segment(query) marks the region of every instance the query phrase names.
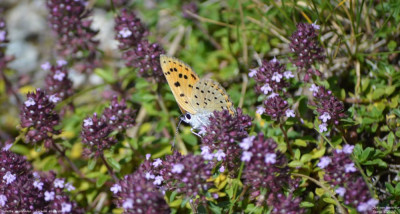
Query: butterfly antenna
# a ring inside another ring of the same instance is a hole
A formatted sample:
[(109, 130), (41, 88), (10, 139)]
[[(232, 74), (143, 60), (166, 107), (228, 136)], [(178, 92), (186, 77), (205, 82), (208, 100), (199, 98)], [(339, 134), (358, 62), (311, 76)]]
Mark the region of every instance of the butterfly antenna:
[(172, 151), (174, 149), (176, 137), (179, 131), (179, 126), (180, 128), (181, 123), (183, 120), (182, 121), (182, 116), (178, 117), (180, 118), (180, 120), (176, 128), (175, 135), (174, 136), (173, 143), (171, 149)]

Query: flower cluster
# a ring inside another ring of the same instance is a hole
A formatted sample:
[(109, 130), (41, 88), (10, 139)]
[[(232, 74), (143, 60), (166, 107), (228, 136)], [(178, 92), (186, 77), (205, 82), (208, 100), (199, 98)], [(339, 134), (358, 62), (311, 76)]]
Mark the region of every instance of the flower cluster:
[(271, 198), (271, 200), (267, 199), (269, 203), (270, 206), (273, 207), (271, 214), (301, 214), (306, 212), (305, 208), (300, 208), (301, 198), (294, 198), (292, 193), (291, 195), (291, 193), (287, 196), (281, 193), (278, 193), (276, 197)]
[(313, 84), (310, 89), (313, 93), (314, 100), (309, 104), (316, 107), (316, 110), (319, 116), (318, 117), (322, 122), (319, 128), (321, 132), (327, 131), (328, 124), (338, 125), (341, 118), (345, 117), (346, 115), (344, 112), (344, 104), (335, 97), (332, 92), (326, 89), (322, 86), (317, 86)]
[[(240, 144), (240, 146), (243, 150), (241, 157), (242, 161), (247, 162), (243, 171), (244, 184), (250, 187), (250, 194), (252, 199), (256, 198), (258, 207), (264, 203), (275, 208), (274, 210), (278, 208), (281, 210), (299, 210), (299, 203), (288, 203), (293, 200), (289, 197), (287, 198), (280, 194), (283, 187), (290, 184), (289, 168), (286, 166), (287, 162), (286, 157), (281, 152), (276, 151), (277, 145), (272, 139), (265, 139), (262, 133), (255, 136), (250, 136), (244, 139)], [(284, 203), (279, 204), (279, 201), (284, 201), (286, 200), (289, 202), (285, 205)], [(267, 190), (266, 195), (262, 194), (262, 188)]]
[[(162, 164), (163, 164), (159, 170), (165, 184), (165, 188), (170, 191), (177, 191), (177, 192), (190, 197), (194, 200), (198, 195), (200, 200), (194, 202), (205, 201), (205, 192), (210, 188), (212, 183), (207, 181), (211, 176), (212, 165), (206, 163), (202, 156), (189, 154), (187, 155), (182, 155), (177, 152), (166, 157)], [(160, 160), (156, 160), (152, 165), (160, 166)]]
[(206, 160), (211, 160), (215, 158), (218, 161), (223, 161), (223, 165), (227, 167), (230, 172), (235, 172), (238, 168), (238, 164), (240, 164), (239, 157), (240, 157), (241, 149), (237, 143), (248, 136), (246, 129), (252, 126), (251, 117), (243, 114), (241, 109), (238, 107), (236, 115), (232, 116), (229, 111), (225, 110), (219, 112), (215, 111), (209, 119), (211, 124), (203, 128), (202, 133), (203, 131), (204, 135), (202, 139), (203, 146), (202, 150), (202, 154)]
[(68, 78), (68, 74), (66, 66), (67, 62), (63, 60), (58, 60), (56, 65), (52, 65), (48, 62), (47, 62), (41, 65), (42, 69), (46, 71), (50, 71), (45, 80), (46, 84), (46, 90), (49, 94), (58, 98), (61, 100), (64, 100), (73, 94), (74, 90), (73, 92), (72, 85), (73, 85), (72, 81)]
[(159, 44), (155, 43), (151, 43), (145, 38), (148, 34), (147, 30), (141, 22), (132, 11), (128, 11), (124, 9), (122, 9), (119, 15), (115, 19), (115, 27), (116, 35), (115, 37), (120, 43), (119, 47), (122, 52), (122, 58), (124, 59), (126, 66), (133, 67), (139, 69), (139, 76), (147, 78), (156, 80), (158, 82), (164, 82), (165, 80), (164, 76), (162, 72), (159, 60), (159, 56), (165, 52)]
[(197, 14), (199, 9), (197, 3), (197, 2), (192, 1), (194, 2), (189, 2), (182, 5), (182, 16), (187, 19), (193, 19), (193, 18), (188, 12), (195, 14)]
[[(12, 60), (12, 57), (9, 57), (5, 55), (6, 49), (6, 44), (8, 43), (7, 36), (7, 32), (6, 25), (5, 21), (3, 17), (0, 17), (0, 72), (4, 72), (2, 71), (6, 68), (6, 64)], [(0, 11), (1, 13), (1, 9)]]
[(338, 149), (334, 150), (332, 157), (325, 156), (321, 158), (317, 166), (325, 170), (324, 180), (330, 183), (333, 188), (337, 187), (335, 191), (338, 195), (344, 199), (344, 204), (352, 206), (356, 208), (358, 212), (363, 213), (372, 213), (374, 207), (378, 204), (378, 200), (371, 197), (371, 196), (366, 183), (362, 178), (359, 172), (354, 163), (349, 156), (352, 154), (354, 146), (349, 145), (345, 145), (342, 150)]
[(52, 135), (59, 134), (59, 130), (55, 130), (54, 126), (59, 125), (59, 116), (54, 110), (54, 103), (59, 101), (59, 98), (53, 95), (49, 96), (47, 94), (38, 88), (35, 93), (31, 92), (27, 94), (27, 99), (22, 106), (20, 115), (21, 121), (21, 127), (26, 128), (30, 128), (27, 133), (26, 137), (26, 141), (36, 143), (41, 141), (45, 141), (45, 146), (49, 148), (53, 142)]
[(169, 206), (165, 201), (161, 192), (157, 188), (145, 175), (142, 170), (138, 170), (138, 171), (132, 174), (125, 176), (124, 179), (113, 185), (111, 189), (115, 198), (116, 198), (115, 203), (118, 207), (124, 208), (125, 213), (142, 213), (157, 214), (170, 213)]
[(86, 144), (90, 149), (95, 156), (97, 157), (102, 155), (104, 150), (109, 148), (113, 145), (117, 143), (117, 139), (113, 136), (109, 136), (113, 130), (113, 127), (108, 125), (108, 120), (103, 114), (99, 117), (96, 113), (91, 117), (87, 118), (83, 121), (81, 137), (82, 137), (82, 143)]
[(139, 74), (141, 77), (150, 78), (154, 78), (158, 82), (164, 82), (165, 80), (164, 74), (162, 73), (161, 66), (159, 60), (159, 55), (166, 53), (163, 49), (159, 44), (155, 43), (150, 43), (146, 40), (141, 40), (141, 42), (135, 47), (123, 52), (123, 56), (122, 56), (125, 61), (126, 65), (131, 67), (138, 68)]
[(293, 78), (294, 77), (291, 71), (285, 71), (285, 65), (282, 64), (275, 58), (269, 61), (264, 60), (259, 68), (250, 70), (249, 76), (254, 78), (257, 84), (255, 88), (257, 92), (263, 94), (268, 95), (272, 93), (278, 93), (285, 90), (288, 85), (287, 79)]
[(294, 77), (291, 71), (285, 71), (285, 66), (281, 64), (276, 58), (269, 61), (264, 60), (262, 66), (257, 69), (251, 69), (249, 76), (254, 78), (256, 82), (256, 86), (255, 88), (257, 93), (268, 95), (267, 99), (263, 102), (264, 106), (259, 106), (257, 109), (257, 113), (261, 115), (265, 113), (274, 119), (278, 119), (284, 116), (290, 117), (294, 117), (294, 111), (287, 108), (289, 107), (287, 101), (282, 98), (280, 94), (281, 92), (285, 92), (289, 84), (288, 84), (287, 80)]
[(118, 103), (118, 99), (115, 95), (111, 101), (111, 105), (104, 110), (103, 114), (99, 116), (95, 113), (92, 117), (87, 118), (83, 121), (81, 137), (82, 137), (82, 142), (90, 147), (90, 149), (95, 156), (98, 156), (102, 154), (104, 150), (109, 148), (118, 142), (115, 136), (109, 136), (114, 131), (122, 131), (134, 125), (135, 121), (135, 111), (127, 107), (125, 100), (123, 99)]
[(109, 107), (105, 109), (103, 114), (106, 119), (107, 122), (108, 120), (108, 125), (114, 130), (124, 130), (128, 128), (134, 126), (135, 122), (136, 111), (133, 110), (127, 107), (125, 100), (123, 98), (119, 103), (117, 96), (114, 96), (111, 101), (111, 105)]
[(143, 38), (147, 36), (148, 35), (148, 31), (142, 23), (140, 19), (136, 17), (136, 14), (132, 12), (127, 11), (125, 8), (120, 11), (120, 15), (115, 18), (115, 25), (114, 29), (117, 33), (116, 38), (119, 42), (119, 48), (122, 50), (137, 46)]
[(291, 42), (289, 46), (292, 52), (296, 54), (296, 59), (293, 60), (293, 62), (298, 68), (300, 70), (305, 69), (306, 73), (304, 77), (304, 81), (309, 81), (311, 75), (315, 75), (319, 76), (320, 74), (319, 70), (315, 70), (311, 67), (315, 62), (319, 62), (325, 60), (324, 52), (323, 48), (319, 46), (317, 30), (319, 30), (319, 26), (315, 24), (299, 23), (297, 26), (297, 31), (292, 34), (291, 38)]
[(47, 0), (47, 6), (49, 10), (49, 15), (48, 20), (52, 29), (58, 37), (58, 44), (59, 55), (66, 58), (68, 57), (79, 62), (76, 66), (77, 69), (83, 72), (92, 70), (99, 65), (97, 46), (99, 42), (93, 38), (99, 33), (91, 29), (90, 26), (92, 21), (87, 19), (90, 13), (87, 10), (86, 6), (87, 2), (84, 0)]
[(0, 178), (2, 178), (0, 185), (0, 206), (3, 211), (9, 211), (22, 210), (31, 211), (31, 213), (39, 213), (44, 210), (58, 210), (67, 213), (84, 213), (82, 209), (78, 207), (76, 202), (71, 201), (64, 191), (72, 191), (75, 188), (69, 183), (65, 183), (63, 179), (56, 179), (54, 173), (44, 173), (32, 172), (32, 167), (23, 156), (17, 155), (9, 151), (8, 152), (9, 146), (5, 145), (0, 152), (0, 156), (2, 160), (0, 163)]

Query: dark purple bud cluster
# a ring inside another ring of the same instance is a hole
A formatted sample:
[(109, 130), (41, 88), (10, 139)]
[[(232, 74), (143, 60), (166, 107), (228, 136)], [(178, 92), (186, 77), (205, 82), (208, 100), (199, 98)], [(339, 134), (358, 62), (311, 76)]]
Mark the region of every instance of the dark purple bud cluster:
[(126, 66), (129, 66), (134, 68), (139, 69), (139, 76), (150, 79), (153, 79), (158, 82), (164, 82), (165, 78), (162, 72), (159, 60), (159, 56), (165, 52), (159, 44), (155, 43), (151, 43), (145, 38), (148, 34), (147, 30), (141, 22), (132, 11), (128, 11), (124, 9), (122, 9), (119, 15), (115, 19), (116, 25), (115, 23), (116, 38), (120, 43), (119, 47), (122, 52), (122, 57), (125, 61)]
[(277, 95), (268, 98), (264, 101), (265, 113), (271, 117), (275, 119), (277, 119), (281, 118), (286, 115), (286, 112), (288, 108), (288, 102), (281, 97), (282, 96), (275, 94)]
[(129, 2), (129, 0), (112, 0), (112, 2), (114, 6), (115, 7), (119, 7), (117, 8), (122, 7), (126, 7)]
[(123, 208), (125, 213), (132, 213), (134, 214), (139, 213), (158, 214), (171, 213), (168, 205), (164, 199), (163, 195), (150, 179), (146, 178), (145, 173), (139, 169), (138, 171), (132, 174), (126, 176), (116, 184), (114, 184), (111, 190), (114, 194), (115, 199), (114, 201), (117, 206)]
[(289, 83), (285, 80), (294, 77), (290, 71), (285, 71), (285, 65), (282, 64), (275, 58), (269, 61), (265, 60), (262, 62), (262, 66), (256, 69), (252, 69), (249, 76), (254, 78), (257, 84), (255, 88), (258, 93), (267, 95), (271, 93), (279, 93), (285, 90)]
[(92, 21), (87, 19), (90, 13), (86, 7), (87, 2), (84, 0), (47, 0), (47, 6), (49, 10), (49, 15), (48, 20), (52, 29), (58, 37), (58, 44), (59, 55), (67, 59), (76, 60), (77, 62), (76, 67), (78, 70), (83, 72), (92, 70), (99, 65), (98, 57), (99, 53), (97, 49), (99, 42), (93, 38), (99, 33), (90, 28)]
[(324, 50), (319, 44), (318, 39), (318, 35), (317, 30), (319, 30), (319, 26), (315, 24), (299, 23), (297, 26), (297, 31), (295, 31), (291, 37), (291, 41), (290, 46), (291, 51), (296, 54), (296, 59), (293, 59), (293, 63), (297, 66), (299, 70), (305, 70), (306, 72), (305, 77), (304, 75), (304, 80), (308, 82), (310, 78), (310, 75), (315, 75), (319, 76), (320, 72), (312, 68), (312, 66), (314, 63), (323, 61), (325, 59)]
[(141, 41), (144, 38), (149, 34), (146, 28), (142, 23), (140, 19), (136, 17), (136, 14), (125, 9), (120, 10), (120, 15), (115, 18), (115, 26), (114, 28), (116, 33), (116, 38), (119, 42), (119, 48), (122, 50), (134, 47), (136, 47)]
[(182, 16), (187, 19), (193, 19), (193, 18), (188, 12), (195, 14), (197, 14), (199, 10), (197, 3), (197, 2), (192, 1), (194, 2), (192, 2), (186, 3), (182, 5)]
[(51, 65), (51, 64), (47, 62), (42, 65), (42, 69), (47, 70), (49, 70), (49, 74), (47, 75), (45, 80), (46, 86), (46, 90), (49, 94), (54, 96), (60, 99), (60, 100), (64, 100), (69, 97), (75, 92), (72, 88), (73, 82), (68, 78), (68, 74), (67, 67), (65, 66), (67, 62), (63, 60), (59, 60), (58, 62), (57, 60), (57, 65)]
[(109, 136), (113, 131), (113, 127), (108, 125), (108, 119), (103, 115), (99, 116), (95, 113), (92, 117), (87, 118), (83, 121), (81, 137), (82, 137), (82, 142), (89, 147), (92, 153), (96, 158), (102, 155), (104, 150), (109, 148), (113, 145), (117, 143), (117, 139), (113, 136)]
[(318, 117), (323, 122), (321, 123), (338, 125), (340, 121), (340, 119), (346, 116), (344, 112), (344, 104), (335, 97), (332, 93), (332, 92), (326, 89), (322, 86), (318, 86), (312, 85), (313, 86), (309, 89), (313, 92), (314, 99), (310, 104), (316, 107), (316, 111), (317, 111), (319, 115)]
[(359, 171), (350, 157), (352, 153), (354, 146), (349, 145), (345, 145), (342, 150), (337, 149), (333, 151), (333, 155), (331, 157), (325, 156), (321, 158), (317, 166), (325, 170), (324, 180), (331, 184), (331, 188), (336, 188), (335, 191), (340, 197), (344, 199), (345, 204), (356, 208), (358, 212), (363, 213), (373, 213), (373, 210), (377, 205), (379, 201), (376, 199), (372, 198), (367, 185), (365, 181), (363, 180)]
[(255, 88), (257, 93), (263, 94), (267, 95), (267, 99), (263, 102), (264, 106), (259, 106), (257, 109), (257, 113), (261, 115), (265, 113), (274, 119), (279, 119), (285, 115), (288, 117), (294, 117), (295, 115), (293, 110), (288, 109), (288, 102), (281, 97), (282, 92), (285, 93), (286, 89), (289, 85), (287, 80), (294, 77), (291, 71), (285, 71), (285, 65), (280, 64), (280, 62), (275, 58), (269, 61), (264, 60), (262, 66), (257, 69), (251, 69), (249, 76), (254, 78), (256, 82), (256, 86)]
[(128, 50), (123, 53), (123, 57), (126, 65), (134, 68), (138, 68), (139, 74), (141, 77), (148, 78), (154, 78), (158, 82), (164, 82), (165, 78), (160, 65), (159, 58), (160, 55), (166, 53), (163, 49), (159, 44), (155, 43), (150, 43), (146, 40), (141, 40), (139, 44), (135, 47)]
[(87, 118), (83, 121), (81, 137), (82, 137), (82, 142), (88, 146), (93, 154), (97, 157), (102, 154), (104, 150), (109, 148), (118, 142), (115, 136), (109, 136), (114, 131), (122, 131), (128, 128), (133, 126), (135, 122), (136, 111), (127, 107), (125, 100), (123, 98), (119, 103), (117, 96), (113, 96), (110, 106), (104, 110), (103, 114), (99, 116), (95, 113), (92, 117)]
[(246, 129), (252, 125), (252, 120), (250, 116), (243, 114), (241, 109), (238, 107), (236, 115), (232, 116), (229, 111), (225, 110), (219, 112), (215, 111), (209, 119), (211, 123), (201, 131), (205, 134), (202, 139), (203, 147), (203, 156), (206, 156), (207, 159), (215, 159), (218, 161), (223, 161), (223, 166), (226, 166), (230, 172), (236, 172), (239, 166), (240, 162), (238, 160), (242, 151), (238, 144), (241, 140), (248, 136)]
[(69, 183), (64, 183), (64, 179), (56, 179), (54, 173), (44, 173), (32, 172), (32, 166), (27, 162), (25, 157), (13, 153), (8, 150), (10, 145), (5, 145), (0, 152), (1, 161), (0, 164), (0, 178), (2, 179), (0, 183), (0, 206), (2, 211), (7, 212), (11, 212), (17, 210), (24, 210), (33, 213), (39, 213), (44, 210), (48, 211), (56, 209), (58, 211), (66, 213), (84, 213), (83, 209), (79, 208), (76, 202), (71, 201), (64, 191), (72, 191), (75, 188)]
[(136, 111), (127, 107), (125, 100), (123, 98), (119, 103), (117, 96), (114, 96), (111, 101), (111, 105), (107, 108), (105, 109), (103, 114), (106, 119), (107, 122), (108, 120), (108, 125), (114, 130), (125, 130), (130, 127), (132, 127), (135, 123), (135, 121)]
[(59, 116), (54, 110), (55, 105), (54, 103), (58, 101), (58, 98), (54, 96), (49, 96), (39, 89), (37, 89), (36, 92), (31, 92), (27, 94), (27, 99), (22, 106), (20, 115), (21, 121), (21, 127), (25, 128), (29, 128), (25, 138), (29, 142), (36, 143), (44, 140), (46, 148), (49, 148), (53, 142), (52, 135), (59, 134), (59, 130), (55, 130), (54, 126), (59, 125)]
[(202, 156), (190, 154), (186, 155), (182, 155), (176, 151), (173, 155), (166, 156), (165, 161), (163, 161), (163, 165), (161, 166), (160, 173), (164, 181), (166, 190), (171, 191), (176, 191), (179, 193), (192, 199), (198, 196), (200, 200), (194, 202), (205, 201), (205, 194), (210, 187), (211, 187), (212, 183), (207, 181), (212, 175), (211, 171), (213, 167), (212, 165), (206, 163)]
[(271, 199), (269, 198), (267, 199), (269, 204), (269, 206), (273, 207), (271, 214), (300, 214), (305, 213), (306, 210), (304, 208), (300, 208), (301, 198), (297, 197), (293, 197), (293, 193), (292, 195), (291, 193), (287, 196), (281, 193), (278, 193), (276, 197), (275, 196), (271, 197), (273, 195), (270, 195)]
[[(3, 71), (6, 67), (7, 63), (11, 61), (13, 57), (9, 57), (5, 55), (6, 49), (6, 44), (8, 43), (7, 36), (8, 32), (7, 31), (6, 24), (4, 18), (0, 16), (0, 72), (4, 72)], [(2, 12), (0, 9), (0, 13)]]
[[(256, 199), (258, 206), (262, 206), (265, 202), (269, 206), (274, 207), (275, 213), (281, 212), (278, 210), (301, 210), (298, 205), (301, 200), (297, 199), (292, 200), (291, 196), (286, 199), (281, 193), (284, 187), (293, 183), (290, 178), (289, 169), (287, 166), (287, 159), (281, 152), (277, 151), (277, 145), (275, 141), (271, 139), (265, 139), (262, 133), (257, 136), (250, 136), (244, 139), (240, 144), (243, 151), (240, 159), (246, 163), (242, 177), (244, 179), (243, 183), (250, 187), (250, 199)], [(279, 204), (280, 200), (284, 201), (287, 200), (287, 204), (283, 203)], [(263, 194), (263, 189), (267, 191)], [(298, 201), (298, 204), (293, 202)], [(289, 203), (291, 200), (293, 203)]]

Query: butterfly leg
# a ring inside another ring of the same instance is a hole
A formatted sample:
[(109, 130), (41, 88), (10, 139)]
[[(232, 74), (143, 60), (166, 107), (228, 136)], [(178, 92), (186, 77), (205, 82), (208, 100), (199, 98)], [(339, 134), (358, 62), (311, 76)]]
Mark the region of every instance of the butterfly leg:
[(195, 131), (192, 127), (191, 130), (191, 132), (197, 136), (201, 138), (202, 138), (202, 136), (196, 132)]

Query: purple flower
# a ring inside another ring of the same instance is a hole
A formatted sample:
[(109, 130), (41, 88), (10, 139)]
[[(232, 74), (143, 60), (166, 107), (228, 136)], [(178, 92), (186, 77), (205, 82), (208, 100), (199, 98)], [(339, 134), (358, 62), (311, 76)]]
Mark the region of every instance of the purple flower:
[(339, 196), (343, 197), (346, 192), (346, 189), (343, 187), (338, 187), (335, 191)]
[(123, 98), (119, 103), (118, 101), (118, 97), (114, 96), (109, 107), (105, 109), (103, 114), (106, 119), (107, 122), (108, 120), (108, 125), (114, 130), (125, 130), (130, 127), (132, 127), (135, 123), (136, 111), (131, 109), (127, 107), (125, 100)]
[(92, 152), (96, 157), (102, 155), (104, 150), (109, 148), (113, 145), (117, 143), (117, 141), (114, 136), (109, 136), (113, 130), (108, 124), (106, 117), (102, 116), (98, 117), (96, 113), (92, 117), (85, 119), (82, 125), (82, 130), (81, 135), (82, 139), (82, 143), (88, 146)]
[(265, 113), (265, 108), (262, 106), (258, 106), (256, 112), (257, 114), (261, 115)]
[(276, 162), (276, 154), (274, 153), (269, 153), (265, 154), (265, 163), (268, 164), (275, 164)]
[(135, 47), (131, 48), (124, 52), (122, 58), (124, 59), (126, 66), (131, 67), (138, 69), (139, 76), (150, 79), (152, 78), (159, 82), (165, 82), (165, 78), (160, 65), (159, 55), (166, 53), (163, 49), (159, 44), (155, 43), (150, 43), (146, 40), (141, 40)]
[(252, 70), (251, 74), (254, 78), (256, 82), (256, 92), (260, 93), (269, 94), (270, 92), (274, 92), (277, 93), (281, 91), (286, 87), (288, 86), (288, 84), (284, 78), (283, 80), (283, 78), (285, 71), (285, 66), (279, 63), (279, 61), (274, 58), (273, 60), (269, 61), (263, 61), (261, 66), (259, 68), (255, 69)]
[(117, 194), (118, 192), (122, 191), (122, 189), (120, 185), (118, 184), (114, 184), (110, 189), (111, 192), (113, 192), (113, 194)]
[(45, 173), (32, 172), (32, 166), (27, 162), (25, 157), (13, 153), (9, 151), (0, 150), (0, 157), (1, 158), (0, 165), (0, 177), (4, 179), (4, 182), (0, 182), (0, 205), (3, 212), (6, 212), (18, 210), (25, 210), (34, 213), (34, 211), (47, 210), (61, 210), (61, 203), (67, 203), (71, 205), (71, 210), (74, 210), (74, 213), (84, 213), (82, 209), (78, 207), (76, 203), (69, 200), (68, 196), (64, 193), (63, 189), (55, 188), (53, 184), (58, 183), (55, 179), (55, 175), (53, 172)]
[(317, 86), (319, 87), (314, 87), (313, 91), (314, 91), (313, 95), (314, 97), (313, 101), (309, 101), (311, 105), (316, 107), (316, 111), (318, 112), (319, 116), (320, 119), (325, 123), (333, 124), (338, 125), (341, 118), (342, 118), (346, 116), (344, 112), (344, 104), (340, 101), (333, 95), (331, 91), (326, 90), (323, 86)]
[(288, 108), (288, 102), (285, 100), (280, 96), (275, 96), (273, 97), (268, 99), (264, 101), (265, 111), (266, 114), (271, 117), (275, 119), (278, 119), (286, 115), (286, 111)]
[(246, 162), (250, 161), (253, 154), (251, 152), (245, 151), (242, 153), (241, 161)]
[(163, 165), (162, 164), (162, 160), (159, 158), (155, 159), (155, 161), (153, 162), (153, 166), (156, 167)]
[(54, 187), (57, 188), (64, 188), (64, 179), (55, 179), (54, 182)]
[[(218, 112), (214, 112), (212, 116), (209, 119), (211, 124), (206, 127), (206, 134), (203, 136), (202, 141), (204, 146), (208, 146), (210, 153), (214, 153), (216, 151), (221, 151), (216, 154), (218, 159), (223, 160), (223, 165), (230, 171), (235, 171), (239, 168), (241, 153), (241, 149), (238, 143), (248, 136), (246, 129), (251, 126), (251, 119), (248, 115), (244, 115), (239, 107), (235, 116), (233, 116), (226, 110)], [(221, 156), (223, 153), (225, 157)]]
[[(72, 81), (69, 79), (68, 74), (67, 68), (66, 68), (64, 63), (60, 63), (59, 62), (57, 66), (51, 65), (49, 64), (45, 66), (48, 67), (49, 72), (45, 79), (46, 87), (46, 91), (53, 96), (57, 97), (59, 101), (64, 100), (69, 97), (74, 93)], [(42, 65), (42, 69), (43, 67), (45, 65)]]
[[(265, 203), (269, 204), (274, 198), (278, 197), (278, 193), (282, 192), (282, 187), (288, 184), (290, 180), (289, 169), (286, 165), (287, 161), (284, 155), (278, 151), (276, 151), (277, 145), (272, 139), (265, 139), (263, 134), (258, 134), (251, 144), (253, 144), (246, 152), (252, 153), (251, 157), (247, 157), (245, 166), (242, 177), (244, 184), (250, 187), (250, 193), (251, 199), (259, 198), (256, 204), (260, 206)], [(267, 189), (266, 195), (261, 195), (261, 189), (263, 188)], [(266, 201), (261, 199), (266, 197), (267, 194), (271, 198)], [(247, 156), (243, 152), (242, 155)]]
[[(211, 171), (213, 166), (211, 164), (207, 164), (201, 155), (195, 155), (189, 154), (184, 156), (176, 152), (171, 155), (165, 157), (164, 163), (158, 173), (163, 177), (164, 182), (163, 187), (170, 191), (176, 191), (181, 194), (185, 197), (191, 197), (200, 196), (200, 201), (205, 201), (205, 195), (207, 191), (211, 186), (211, 181), (206, 181), (212, 176)], [(196, 204), (199, 201), (195, 201)]]
[[(47, 5), (49, 12), (48, 20), (51, 28), (58, 38), (57, 43), (57, 48), (59, 55), (63, 56), (63, 57), (72, 59), (76, 61), (76, 68), (81, 71), (91, 71), (101, 63), (98, 59), (99, 52), (97, 50), (99, 42), (93, 38), (99, 33), (91, 29), (90, 26), (92, 21), (87, 19), (91, 12), (87, 10), (86, 4), (87, 2), (83, 0), (76, 1), (70, 0), (48, 0)], [(85, 55), (81, 53), (85, 51)]]
[(271, 197), (271, 194), (270, 196), (267, 200), (270, 206), (273, 207), (271, 214), (283, 214), (281, 213), (290, 214), (298, 214), (305, 213), (305, 209), (300, 207), (301, 198), (294, 198), (293, 194), (290, 193), (287, 197), (283, 194), (279, 193), (276, 197)]
[(319, 76), (320, 72), (316, 70), (312, 69), (312, 65), (317, 62), (321, 62), (325, 59), (324, 52), (323, 48), (319, 46), (318, 36), (315, 25), (308, 24), (304, 23), (299, 23), (297, 26), (297, 31), (292, 34), (291, 38), (291, 42), (289, 46), (292, 52), (296, 55), (295, 59), (292, 59), (293, 63), (298, 67), (298, 70), (304, 70), (307, 72), (304, 78), (305, 81), (308, 81), (310, 77), (309, 75), (315, 75)]
[(243, 139), (241, 143), (239, 145), (243, 150), (247, 150), (251, 147), (256, 136), (250, 136), (248, 137)]
[(332, 162), (332, 159), (329, 157), (323, 157), (319, 160), (321, 161), (316, 165), (320, 168), (323, 169), (327, 166)]
[(161, 193), (153, 183), (145, 178), (142, 170), (139, 170), (134, 173), (126, 176), (116, 184), (112, 187), (116, 187), (113, 195), (115, 199), (114, 202), (117, 206), (125, 209), (124, 212), (127, 213), (161, 213), (159, 214), (169, 213), (169, 208), (163, 197)]
[(186, 3), (182, 5), (182, 16), (187, 19), (193, 19), (193, 15), (192, 17), (188, 12), (189, 11), (190, 13), (197, 14), (199, 9), (198, 8), (197, 2), (193, 1), (192, 2)]
[(27, 93), (27, 100), (21, 108), (21, 114), (20, 112), (21, 122), (21, 126), (25, 128), (30, 128), (26, 135), (27, 142), (38, 143), (36, 142), (44, 141), (46, 147), (50, 147), (53, 140), (51, 136), (55, 134), (59, 134), (59, 131), (55, 130), (54, 126), (59, 125), (59, 116), (54, 110), (54, 104), (42, 90), (37, 89), (35, 93)]
[(126, 9), (122, 9), (119, 14), (115, 19), (115, 27), (114, 27), (116, 34), (116, 38), (119, 42), (119, 49), (124, 50), (130, 48), (136, 47), (140, 41), (148, 35), (148, 31), (147, 30), (135, 13)]
[(285, 113), (287, 115), (285, 116), (289, 118), (290, 117), (295, 117), (295, 115), (294, 110), (290, 109), (287, 109)]
[(341, 150), (334, 150), (331, 158), (331, 162), (323, 168), (325, 171), (324, 180), (328, 182), (332, 187), (339, 186), (339, 188), (335, 192), (342, 197), (345, 204), (356, 208), (359, 212), (368, 213), (376, 206), (378, 202), (372, 198), (367, 185), (363, 179), (360, 173), (351, 159), (349, 153), (346, 153)]
[(325, 132), (329, 129), (327, 129), (327, 124), (325, 123), (323, 123), (319, 125), (319, 131), (321, 132)]

